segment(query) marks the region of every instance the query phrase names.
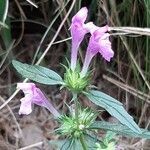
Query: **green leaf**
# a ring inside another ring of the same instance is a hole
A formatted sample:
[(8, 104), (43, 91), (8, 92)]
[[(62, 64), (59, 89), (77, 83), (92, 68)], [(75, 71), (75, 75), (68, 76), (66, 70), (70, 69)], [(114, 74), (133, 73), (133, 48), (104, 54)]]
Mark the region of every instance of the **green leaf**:
[(7, 16), (8, 10), (9, 1), (7, 0), (0, 0), (0, 25), (7, 27), (7, 25), (5, 25), (5, 21)]
[(52, 149), (56, 150), (60, 149), (61, 145), (65, 144), (64, 143), (64, 140), (49, 140), (49, 142), (48, 143), (51, 148)]
[(55, 140), (49, 141), (49, 143), (52, 149), (53, 148), (55, 150), (74, 150), (78, 149), (79, 150), (83, 150), (81, 144), (79, 140), (75, 139), (68, 139), (64, 140), (56, 140), (58, 141)]
[(90, 129), (95, 129), (93, 130), (98, 129), (100, 129), (112, 131), (118, 134), (124, 135), (125, 136), (136, 137), (150, 139), (150, 131), (148, 131), (144, 129), (140, 129), (141, 131), (141, 133), (136, 133), (132, 130), (126, 126), (118, 123), (111, 123), (103, 121), (97, 121), (93, 123), (89, 128)]
[(107, 132), (103, 141), (104, 144), (107, 145), (115, 138), (116, 134), (116, 133), (111, 131), (107, 131)]
[[(51, 140), (50, 139), (49, 144), (51, 148), (52, 149), (56, 150), (60, 150), (63, 144), (64, 145), (67, 141), (65, 140)], [(70, 141), (68, 141), (68, 142), (69, 142)]]
[(31, 65), (25, 64), (15, 60), (13, 60), (12, 63), (15, 68), (23, 77), (28, 78), (34, 81), (44, 84), (50, 85), (63, 84), (63, 81), (61, 77), (55, 72), (51, 70), (41, 66), (35, 65)]
[(97, 105), (104, 108), (105, 109), (113, 116), (117, 118), (120, 122), (128, 127), (136, 133), (141, 133), (140, 129), (136, 123), (134, 122), (133, 117), (130, 116), (123, 107), (121, 103), (115, 99), (108, 95), (102, 92), (94, 90), (90, 90), (89, 93), (85, 93), (86, 95), (90, 100), (91, 101)]
[(66, 149), (71, 150), (78, 150), (76, 149), (80, 150), (84, 150), (82, 148), (82, 146), (79, 140), (77, 139), (69, 139), (70, 141), (70, 143), (67, 139), (67, 141), (63, 146), (62, 144), (61, 150), (68, 150)]
[[(53, 140), (49, 141), (50, 147), (54, 149), (55, 150), (83, 150), (81, 143), (79, 139), (67, 139), (65, 140)], [(84, 134), (84, 140), (87, 147), (87, 150), (95, 150), (96, 142), (101, 142), (96, 138), (99, 138), (88, 134)]]
[(93, 133), (89, 133), (84, 135), (84, 140), (86, 145), (88, 149), (89, 150), (95, 150), (96, 144), (96, 143), (100, 143), (102, 141), (98, 139), (100, 138), (96, 135), (91, 134)]

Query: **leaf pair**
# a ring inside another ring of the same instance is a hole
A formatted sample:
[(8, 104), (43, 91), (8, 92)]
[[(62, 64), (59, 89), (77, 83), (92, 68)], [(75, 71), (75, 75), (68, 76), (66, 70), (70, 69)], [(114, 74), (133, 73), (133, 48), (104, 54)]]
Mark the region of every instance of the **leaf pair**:
[[(150, 135), (148, 131), (144, 130), (141, 130), (135, 122), (134, 123), (133, 117), (130, 116), (126, 111), (121, 103), (115, 99), (108, 95), (102, 92), (95, 90), (91, 90), (83, 93), (88, 97), (88, 99), (94, 103), (95, 104), (105, 109), (113, 116), (119, 120), (123, 125), (119, 124), (112, 124), (112, 132), (113, 131), (118, 133), (122, 133), (125, 135), (131, 135), (137, 137), (149, 138), (150, 140)], [(41, 66), (35, 65), (31, 66), (33, 65), (24, 64), (20, 62), (13, 60), (13, 62), (12, 63), (15, 68), (23, 77), (28, 78), (32, 80), (40, 83), (49, 85), (64, 84), (64, 82), (60, 75), (59, 75), (55, 72), (54, 71)], [(109, 127), (111, 128), (111, 124), (107, 123), (105, 127), (104, 125), (103, 127), (102, 122), (98, 122), (98, 124), (99, 128), (103, 129), (110, 130)], [(94, 123), (93, 127), (95, 125)]]

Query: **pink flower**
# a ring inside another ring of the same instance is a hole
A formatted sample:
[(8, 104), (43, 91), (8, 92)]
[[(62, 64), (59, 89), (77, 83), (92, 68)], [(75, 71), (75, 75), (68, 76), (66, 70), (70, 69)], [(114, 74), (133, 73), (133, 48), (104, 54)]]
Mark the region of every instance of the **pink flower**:
[(55, 117), (59, 117), (59, 113), (58, 112), (47, 99), (44, 95), (39, 88), (36, 87), (34, 83), (18, 83), (17, 86), (17, 88), (21, 89), (24, 93), (25, 96), (20, 100), (21, 102), (21, 104), (19, 112), (20, 116), (21, 114), (25, 114), (27, 115), (31, 113), (32, 111), (32, 104), (34, 104), (47, 108)]
[(111, 48), (111, 43), (109, 40), (109, 33), (105, 33), (107, 32), (109, 28), (107, 25), (103, 27), (99, 27), (93, 24), (93, 22), (90, 22), (86, 24), (84, 23), (87, 17), (87, 15), (88, 11), (86, 7), (82, 7), (78, 12), (72, 19), (71, 29), (72, 43), (71, 62), (71, 69), (74, 71), (76, 67), (77, 57), (78, 49), (86, 33), (91, 33), (91, 35), (85, 58), (85, 59), (81, 73), (81, 76), (85, 76), (86, 73), (88, 69), (90, 63), (93, 57), (99, 52), (102, 56), (102, 57), (108, 61), (114, 56), (114, 53), (112, 49)]
[(88, 32), (85, 26), (87, 26), (84, 23), (87, 17), (87, 15), (88, 11), (86, 7), (84, 7), (80, 9), (77, 13), (72, 19), (71, 29), (72, 43), (71, 58), (71, 69), (74, 71), (76, 67), (77, 57), (78, 49), (86, 33), (88, 33)]
[(114, 53), (111, 47), (111, 42), (109, 40), (109, 35), (110, 37), (109, 33), (104, 33), (108, 30), (108, 26), (107, 25), (103, 27), (100, 27), (102, 28), (96, 26), (92, 23), (89, 23), (87, 27), (88, 30), (90, 31), (91, 35), (87, 49), (85, 59), (81, 73), (82, 78), (84, 75), (85, 77), (85, 75), (88, 70), (89, 65), (93, 57), (99, 52), (105, 60), (110, 61), (110, 60), (114, 55)]
[(85, 27), (87, 31), (91, 33), (92, 36), (94, 32), (98, 30), (99, 30), (100, 33), (104, 33), (108, 31), (109, 30), (109, 26), (108, 25), (102, 26), (104, 27), (99, 27), (94, 24), (92, 23), (94, 22), (88, 22)]
[(113, 57), (114, 53), (112, 49), (111, 48), (111, 42), (109, 40), (109, 35), (110, 37), (109, 33), (103, 33), (99, 30), (98, 30), (94, 32), (90, 39), (89, 43), (88, 48), (92, 55), (96, 55), (99, 52), (102, 56), (103, 58), (104, 56), (105, 60), (110, 61), (111, 58)]

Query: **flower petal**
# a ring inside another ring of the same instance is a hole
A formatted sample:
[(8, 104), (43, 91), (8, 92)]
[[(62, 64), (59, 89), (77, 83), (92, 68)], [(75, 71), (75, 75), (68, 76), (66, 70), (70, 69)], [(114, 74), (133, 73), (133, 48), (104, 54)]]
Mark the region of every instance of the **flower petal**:
[(20, 100), (21, 101), (21, 105), (19, 111), (19, 115), (23, 114), (27, 115), (31, 113), (32, 111), (32, 105), (31, 107), (32, 103), (31, 97), (32, 98), (30, 94), (27, 94), (25, 97)]
[(108, 61), (110, 61), (110, 59), (114, 56), (114, 52), (111, 47), (111, 42), (109, 40), (109, 35), (110, 34), (106, 33), (100, 38), (99, 43), (100, 47), (99, 51), (104, 58)]
[(53, 106), (47, 99), (40, 89), (36, 87), (34, 83), (18, 83), (17, 86), (17, 88), (19, 88), (24, 92), (25, 96), (25, 97), (21, 99), (21, 104), (19, 112), (19, 114), (25, 114), (27, 115), (31, 113), (32, 111), (32, 106), (31, 106), (33, 103), (40, 106), (47, 108), (55, 117), (59, 117), (61, 115), (58, 112)]
[(85, 25), (87, 30), (91, 33), (91, 35), (87, 49), (85, 58), (83, 66), (81, 73), (82, 78), (83, 77), (85, 76), (87, 71), (88, 71), (88, 68), (90, 64), (90, 62), (95, 55), (99, 52), (105, 60), (110, 61), (110, 60), (114, 55), (114, 53), (111, 47), (111, 42), (109, 40), (109, 35), (110, 37), (109, 33), (104, 33), (108, 31), (108, 27), (107, 25), (103, 27), (99, 27), (95, 26), (92, 22), (90, 22)]
[(22, 90), (24, 93), (25, 94), (32, 94), (33, 93), (33, 89), (32, 91), (33, 87), (35, 87), (35, 84), (33, 83), (17, 83), (17, 88)]
[(109, 35), (110, 37), (109, 33), (105, 33), (101, 32), (104, 30), (98, 29), (100, 30), (96, 30), (92, 35), (90, 39), (88, 48), (94, 56), (95, 53), (95, 55), (99, 52), (102, 56), (103, 58), (104, 56), (105, 60), (110, 61), (110, 60), (114, 55), (114, 53), (111, 47), (111, 42), (109, 40)]
[(87, 31), (85, 27), (84, 29), (84, 23), (86, 19), (88, 11), (86, 7), (82, 8), (78, 11), (78, 12), (72, 19), (71, 29), (72, 43), (71, 58), (71, 68), (74, 72), (76, 66), (77, 58), (78, 49), (85, 35), (88, 31)]
[(86, 20), (88, 11), (86, 7), (84, 7), (80, 9), (76, 14), (77, 15), (74, 15), (72, 19), (72, 23), (79, 22), (83, 24), (85, 21)]
[[(18, 83), (17, 86), (17, 88), (21, 89), (24, 93), (25, 95), (25, 97), (30, 95), (31, 99), (32, 99), (32, 103), (34, 103), (41, 106), (43, 103), (45, 99), (44, 95), (43, 94), (40, 90), (41, 89), (38, 89), (34, 83)], [(40, 92), (37, 92), (38, 91)]]
[(108, 25), (102, 26), (104, 27), (99, 27), (94, 24), (92, 23), (94, 22), (88, 22), (88, 23), (84, 25), (84, 27), (87, 31), (91, 33), (91, 35), (97, 30), (99, 30), (100, 33), (104, 33), (108, 31)]
[(33, 103), (40, 106), (44, 107), (50, 111), (56, 118), (60, 116), (59, 112), (55, 109), (53, 105), (50, 103), (46, 97), (39, 88), (34, 88), (34, 96), (32, 100)]
[(33, 89), (33, 97), (32, 102), (37, 105), (45, 107), (45, 101), (47, 101), (47, 99), (39, 88), (35, 87)]

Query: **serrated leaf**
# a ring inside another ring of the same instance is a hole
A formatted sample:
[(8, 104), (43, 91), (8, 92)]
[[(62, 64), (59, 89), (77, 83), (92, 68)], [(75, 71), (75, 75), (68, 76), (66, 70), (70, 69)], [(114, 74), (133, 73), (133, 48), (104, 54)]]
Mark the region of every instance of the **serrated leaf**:
[(44, 67), (36, 65), (31, 65), (25, 64), (15, 60), (13, 60), (12, 63), (15, 68), (18, 72), (19, 73), (24, 77), (40, 83), (50, 85), (63, 84), (63, 81), (60, 75), (59, 75), (55, 72), (54, 71)]
[(93, 123), (89, 128), (90, 129), (100, 129), (112, 131), (118, 134), (124, 135), (125, 136), (136, 137), (150, 139), (150, 131), (144, 129), (140, 129), (141, 131), (141, 133), (136, 133), (132, 130), (126, 126), (118, 123), (111, 123), (103, 121), (97, 121)]
[(122, 103), (121, 103), (115, 99), (108, 95), (102, 92), (94, 90), (90, 90), (89, 93), (85, 93), (86, 95), (89, 99), (91, 101), (97, 105), (104, 108), (105, 109), (113, 116), (119, 120), (120, 122), (128, 127), (136, 133), (140, 133), (141, 132), (140, 129), (136, 123), (134, 122), (133, 117), (130, 116), (123, 107)]

